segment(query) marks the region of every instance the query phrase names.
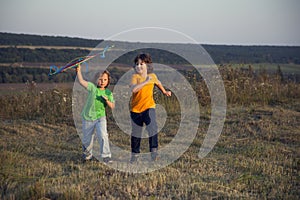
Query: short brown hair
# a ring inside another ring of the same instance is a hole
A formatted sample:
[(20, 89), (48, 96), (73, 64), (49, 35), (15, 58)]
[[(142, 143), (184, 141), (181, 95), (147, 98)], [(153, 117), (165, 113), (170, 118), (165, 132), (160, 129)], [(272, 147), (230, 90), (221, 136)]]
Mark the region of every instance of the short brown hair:
[(136, 64), (137, 63), (139, 59), (147, 65), (147, 73), (149, 74), (153, 72), (153, 68), (152, 61), (150, 54), (142, 53), (141, 53), (137, 55), (134, 60), (134, 64)]

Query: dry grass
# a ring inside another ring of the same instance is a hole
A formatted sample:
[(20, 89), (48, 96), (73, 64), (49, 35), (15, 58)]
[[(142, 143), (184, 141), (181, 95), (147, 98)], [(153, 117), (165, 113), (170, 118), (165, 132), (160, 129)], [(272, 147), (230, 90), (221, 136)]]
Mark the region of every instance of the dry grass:
[[(256, 91), (246, 84), (247, 79), (253, 87), (258, 86), (262, 83), (260, 77), (249, 77), (238, 71), (221, 72), (223, 76), (232, 75), (232, 79), (224, 78), (229, 105), (227, 111), (225, 126), (217, 144), (209, 155), (202, 160), (197, 157), (199, 149), (203, 141), (210, 120), (209, 97), (207, 102), (202, 102), (200, 124), (197, 135), (189, 149), (176, 161), (167, 167), (150, 173), (140, 174), (133, 174), (117, 171), (97, 161), (81, 164), (81, 143), (75, 128), (72, 123), (70, 90), (54, 90), (43, 93), (38, 92), (24, 93), (17, 97), (0, 98), (3, 108), (1, 112), (0, 135), (0, 156), (1, 168), (0, 177), (1, 199), (175, 199), (299, 199), (300, 194), (299, 189), (299, 150), (300, 140), (299, 133), (300, 123), (299, 84), (293, 83), (276, 82), (277, 79), (270, 76), (263, 81), (275, 87), (263, 87)], [(177, 116), (174, 108), (165, 108), (172, 111), (172, 115), (168, 120), (168, 124), (160, 134), (160, 147), (166, 144), (175, 136), (178, 125)], [(114, 125), (112, 117), (109, 112), (109, 128), (111, 142), (128, 147), (131, 141)], [(240, 87), (239, 92), (232, 89), (236, 86)], [(169, 104), (166, 100), (158, 98), (159, 101)], [(204, 88), (202, 98), (207, 94)], [(254, 94), (261, 95), (255, 98)]]

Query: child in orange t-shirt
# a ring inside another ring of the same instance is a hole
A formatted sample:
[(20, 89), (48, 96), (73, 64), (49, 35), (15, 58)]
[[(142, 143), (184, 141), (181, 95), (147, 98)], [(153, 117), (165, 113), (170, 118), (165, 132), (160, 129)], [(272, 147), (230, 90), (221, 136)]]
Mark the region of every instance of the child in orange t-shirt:
[(158, 138), (155, 108), (155, 102), (153, 96), (153, 90), (155, 85), (167, 96), (171, 96), (171, 91), (166, 91), (161, 83), (153, 72), (152, 62), (151, 58), (149, 54), (138, 54), (134, 60), (135, 65), (134, 68), (136, 73), (132, 75), (131, 84), (132, 97), (131, 104), (131, 113), (130, 111), (132, 128), (131, 139), (131, 148), (132, 154), (130, 162), (132, 163), (137, 160), (137, 156), (140, 152), (140, 145), (143, 126), (145, 123), (149, 136), (149, 146), (151, 154), (151, 158), (154, 162), (157, 158)]

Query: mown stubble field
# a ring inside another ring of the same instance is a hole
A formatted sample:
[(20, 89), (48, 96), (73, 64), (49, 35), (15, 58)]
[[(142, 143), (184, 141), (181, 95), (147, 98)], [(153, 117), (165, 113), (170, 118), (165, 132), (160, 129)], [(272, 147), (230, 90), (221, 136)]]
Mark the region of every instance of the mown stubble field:
[[(198, 152), (209, 124), (210, 110), (208, 105), (200, 105), (201, 114), (200, 123), (196, 137), (190, 147), (178, 160), (166, 167), (156, 171), (142, 174), (135, 174), (117, 171), (97, 160), (81, 163), (81, 142), (72, 119), (70, 90), (55, 90), (41, 93), (32, 91), (15, 96), (0, 96), (2, 106), (0, 128), (0, 159), (1, 165), (0, 179), (1, 199), (268, 199), (299, 199), (300, 195), (299, 189), (300, 139), (299, 135), (300, 123), (299, 84), (295, 83), (290, 85), (273, 81), (279, 79), (255, 79), (257, 82), (249, 82), (252, 87), (257, 86), (257, 90), (247, 91), (248, 87), (240, 88), (239, 93), (233, 94), (232, 87), (236, 85), (241, 86), (238, 81), (254, 81), (254, 79), (244, 76), (234, 76), (224, 82), (228, 98), (227, 115), (223, 131), (213, 150), (203, 159), (198, 159)], [(108, 127), (110, 140), (114, 143), (129, 149), (130, 138), (122, 133), (116, 126), (110, 112), (108, 115)], [(166, 144), (175, 136), (177, 124), (175, 113), (170, 117), (168, 124), (159, 134), (160, 147)], [(255, 92), (267, 98), (253, 99), (251, 92)], [(144, 138), (142, 146), (146, 146), (147, 142)], [(277, 94), (272, 95), (276, 88)], [(262, 87), (260, 81), (265, 81)], [(277, 91), (281, 87), (286, 89)], [(265, 85), (270, 83), (272, 87)]]

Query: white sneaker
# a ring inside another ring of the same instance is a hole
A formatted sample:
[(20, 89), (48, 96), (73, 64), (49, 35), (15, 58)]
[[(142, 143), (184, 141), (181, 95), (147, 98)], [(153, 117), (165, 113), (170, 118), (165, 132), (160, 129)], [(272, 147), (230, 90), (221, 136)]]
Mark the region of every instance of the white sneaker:
[(104, 160), (103, 161), (106, 163), (112, 163), (112, 159), (110, 157), (106, 157), (102, 159)]

